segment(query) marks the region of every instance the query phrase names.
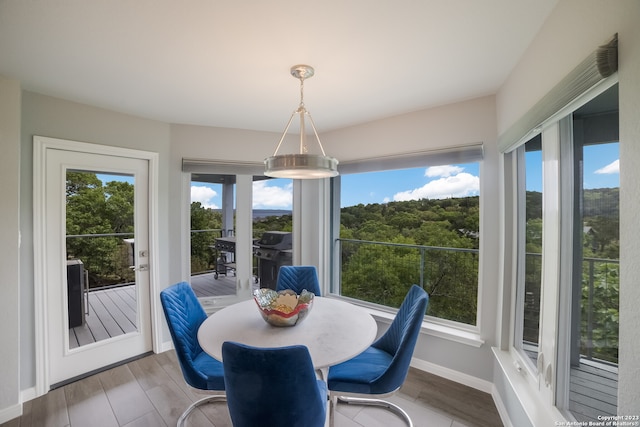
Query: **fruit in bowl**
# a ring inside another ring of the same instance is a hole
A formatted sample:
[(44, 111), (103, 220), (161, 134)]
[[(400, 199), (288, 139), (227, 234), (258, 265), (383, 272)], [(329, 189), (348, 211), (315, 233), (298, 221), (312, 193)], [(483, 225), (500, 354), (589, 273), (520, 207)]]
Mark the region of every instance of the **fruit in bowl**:
[(302, 321), (308, 314), (312, 307), (314, 294), (305, 290), (299, 295), (289, 289), (277, 292), (271, 289), (263, 288), (253, 291), (254, 299), (264, 320), (271, 325), (280, 327), (287, 326), (294, 326)]

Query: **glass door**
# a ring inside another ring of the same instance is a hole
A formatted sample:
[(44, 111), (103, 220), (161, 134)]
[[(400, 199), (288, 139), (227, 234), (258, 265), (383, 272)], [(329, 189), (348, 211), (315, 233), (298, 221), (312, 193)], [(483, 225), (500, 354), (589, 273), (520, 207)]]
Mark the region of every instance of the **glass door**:
[(49, 384), (55, 385), (86, 373), (152, 350), (150, 294), (149, 219), (149, 159), (119, 155), (100, 154), (73, 150), (73, 144), (68, 144), (69, 149), (46, 149), (45, 213), (44, 228), (46, 246), (45, 269), (47, 317)]
[[(573, 164), (573, 187), (571, 196), (564, 203), (570, 203), (573, 214), (573, 233), (564, 240), (571, 245), (572, 262), (564, 268), (571, 268), (571, 291), (564, 293), (572, 315), (566, 320), (571, 325), (563, 330), (570, 331), (569, 346), (564, 362), (564, 390), (559, 399), (577, 421), (586, 422), (597, 422), (601, 416), (617, 415), (617, 404), (620, 254), (619, 249), (619, 158), (617, 89), (616, 85), (574, 112), (571, 119), (572, 155), (567, 161)], [(564, 342), (562, 334), (558, 340)]]

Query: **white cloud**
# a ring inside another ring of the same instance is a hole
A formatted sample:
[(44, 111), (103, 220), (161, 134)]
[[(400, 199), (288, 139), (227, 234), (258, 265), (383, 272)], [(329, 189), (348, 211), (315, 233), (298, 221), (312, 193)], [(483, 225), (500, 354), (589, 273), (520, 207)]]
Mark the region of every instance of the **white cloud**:
[(292, 193), (293, 183), (291, 182), (283, 187), (272, 185), (266, 185), (270, 182), (265, 180), (266, 181), (255, 181), (253, 184), (253, 209), (292, 209)]
[(442, 165), (440, 166), (435, 166), (427, 168), (425, 172), (425, 177), (448, 177), (454, 175), (460, 174), (465, 169), (460, 167), (451, 165)]
[(596, 174), (618, 174), (619, 172), (619, 159), (595, 171)]
[(465, 172), (459, 173), (452, 176), (446, 174), (448, 169), (442, 169), (440, 173), (445, 173), (445, 175), (433, 175), (436, 176), (443, 176), (442, 178), (431, 181), (419, 188), (396, 193), (393, 197), (393, 201), (398, 201), (417, 200), (425, 198), (430, 199), (444, 199), (454, 197), (465, 197), (479, 194), (479, 177), (470, 174)]
[(200, 202), (204, 208), (217, 209), (220, 207), (213, 203), (212, 199), (217, 196), (217, 192), (210, 187), (202, 186), (191, 186), (191, 202)]

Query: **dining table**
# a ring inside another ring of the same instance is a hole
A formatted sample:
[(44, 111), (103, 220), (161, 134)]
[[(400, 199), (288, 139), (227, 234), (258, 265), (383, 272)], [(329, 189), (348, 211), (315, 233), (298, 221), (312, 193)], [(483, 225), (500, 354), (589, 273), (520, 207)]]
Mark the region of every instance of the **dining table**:
[(308, 348), (314, 368), (322, 374), (325, 378), (329, 367), (350, 359), (362, 352), (371, 345), (377, 334), (377, 324), (368, 311), (363, 308), (342, 300), (329, 297), (317, 297), (313, 299), (312, 307), (304, 319), (293, 326), (273, 326), (264, 320), (254, 299), (243, 301), (226, 307), (212, 314), (203, 322), (198, 331), (198, 340), (203, 350), (215, 359), (222, 361), (222, 344), (226, 341), (232, 341), (256, 347), (280, 347), (294, 345), (303, 345)]

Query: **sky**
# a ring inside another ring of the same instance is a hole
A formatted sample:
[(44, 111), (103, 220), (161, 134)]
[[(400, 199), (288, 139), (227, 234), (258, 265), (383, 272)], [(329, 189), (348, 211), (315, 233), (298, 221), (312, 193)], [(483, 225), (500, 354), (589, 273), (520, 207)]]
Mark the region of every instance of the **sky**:
[[(608, 188), (619, 187), (619, 143), (615, 143), (584, 146), (583, 179), (583, 186), (585, 189)], [(540, 151), (526, 152), (526, 160), (527, 164), (537, 165), (537, 167), (531, 167), (526, 169), (526, 190), (542, 192), (542, 163)]]
[[(342, 175), (342, 207), (360, 204), (381, 203), (428, 198), (434, 199), (469, 196), (479, 194), (479, 164), (466, 164), (464, 165), (448, 165), (432, 167), (359, 174)], [(292, 179), (275, 179), (254, 182), (254, 209), (292, 209)], [(191, 200), (200, 202), (203, 206), (215, 209), (221, 206), (221, 186), (213, 184), (193, 183), (191, 190)]]
[[(418, 200), (422, 198), (437, 199), (479, 195), (479, 163), (447, 165), (424, 168), (342, 175), (341, 179), (342, 191), (341, 208), (359, 204), (386, 203), (390, 201)], [(588, 146), (584, 147), (584, 189), (615, 187), (619, 187), (619, 154), (618, 143)], [(273, 179), (267, 180), (255, 181), (253, 185), (253, 209), (279, 209), (290, 210), (292, 206), (292, 179)], [(221, 186), (215, 184), (193, 183), (191, 187), (191, 200), (201, 202), (204, 207), (218, 209), (221, 205)], [(542, 183), (541, 152), (537, 152), (527, 152), (527, 164), (538, 167), (527, 167), (526, 181), (527, 191), (541, 191)], [(97, 175), (102, 181), (117, 180), (126, 180), (125, 177), (118, 177), (111, 175)]]

